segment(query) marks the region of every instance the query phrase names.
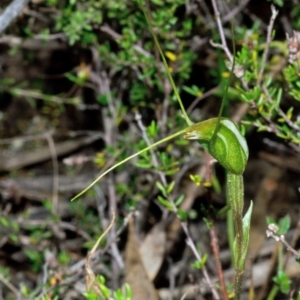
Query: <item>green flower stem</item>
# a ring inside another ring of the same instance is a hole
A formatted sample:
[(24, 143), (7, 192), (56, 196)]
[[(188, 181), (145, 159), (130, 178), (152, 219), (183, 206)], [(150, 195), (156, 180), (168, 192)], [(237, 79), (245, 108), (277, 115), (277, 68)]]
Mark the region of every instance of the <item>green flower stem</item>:
[[(233, 214), (231, 209), (228, 209), (226, 213), (227, 225), (228, 244), (229, 244), (231, 259), (232, 265), (234, 268), (234, 259), (233, 246), (235, 237), (234, 228), (234, 223)], [(230, 201), (227, 193), (226, 199), (226, 203), (229, 208), (230, 206)], [(228, 176), (227, 174), (226, 176)]]
[(156, 45), (158, 49), (167, 73), (167, 75), (169, 79), (174, 92), (179, 104), (185, 120), (188, 126), (192, 125), (192, 121), (190, 120), (184, 107), (182, 101), (175, 83), (172, 76), (168, 65), (164, 54), (161, 48), (157, 37), (155, 33), (151, 24), (150, 18), (148, 14), (148, 13), (144, 7), (144, 3), (140, 2), (140, 6), (145, 16), (147, 22), (149, 26), (149, 29), (152, 35)]
[[(252, 202), (244, 218), (243, 215), (244, 195), (243, 179), (242, 175), (247, 163), (249, 151), (245, 138), (241, 134), (236, 124), (229, 119), (225, 118), (214, 118), (194, 124), (188, 127), (184, 134), (184, 138), (189, 139), (197, 139), (209, 152), (227, 171), (227, 198), (231, 207), (233, 222), (234, 222), (235, 236), (232, 247), (234, 268), (235, 268), (235, 299), (239, 300), (240, 298), (245, 259), (246, 257), (249, 239), (250, 222), (252, 209)], [(231, 236), (233, 239), (233, 234), (231, 230)]]
[(244, 269), (244, 265), (245, 259), (243, 258), (244, 248), (243, 217), (243, 206), (244, 202), (243, 193), (244, 195), (243, 179), (242, 175), (236, 175), (228, 172), (227, 179), (228, 197), (231, 207), (234, 220), (235, 227), (235, 231), (234, 252), (235, 281), (235, 299), (239, 299), (241, 292), (242, 280)]

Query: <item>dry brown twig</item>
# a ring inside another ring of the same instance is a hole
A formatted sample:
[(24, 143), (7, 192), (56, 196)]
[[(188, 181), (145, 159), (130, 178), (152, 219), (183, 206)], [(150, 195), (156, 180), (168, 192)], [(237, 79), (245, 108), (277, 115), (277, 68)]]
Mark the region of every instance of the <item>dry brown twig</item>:
[(1, 282), (10, 290), (14, 293), (18, 300), (21, 297), (20, 292), (16, 287), (12, 284), (1, 274), (0, 275), (0, 282)]
[[(140, 113), (136, 112), (135, 115), (135, 119), (137, 122), (137, 124), (142, 133), (142, 136), (148, 146), (152, 145), (151, 144), (147, 134), (146, 129), (142, 121), (142, 117)], [(158, 159), (153, 149), (150, 149), (149, 151), (151, 155), (152, 162), (155, 167), (158, 167), (159, 165)], [(167, 181), (165, 176), (163, 172), (159, 171), (158, 170), (158, 174), (160, 178), (160, 179), (165, 186), (167, 185)]]
[(113, 225), (114, 224), (115, 216), (114, 212), (112, 212), (112, 218), (110, 223), (106, 230), (103, 233), (99, 238), (92, 249), (89, 253), (86, 260), (85, 264), (86, 278), (86, 289), (87, 291), (94, 290), (99, 294), (98, 287), (94, 285), (96, 277), (93, 271), (90, 266), (90, 262), (100, 242), (105, 235), (109, 232)]
[[(210, 223), (209, 230), (210, 237), (212, 250), (213, 250), (213, 254), (215, 261), (215, 266), (216, 268), (220, 286), (220, 291), (222, 295), (222, 299), (224, 300), (228, 300), (228, 296), (226, 288), (222, 266), (220, 259), (220, 254), (219, 243), (216, 231), (215, 218), (211, 212), (209, 210), (208, 214), (209, 216), (208, 218)], [(205, 179), (206, 183), (210, 186), (212, 186), (212, 161), (214, 160), (210, 154), (206, 151), (205, 153), (206, 161), (206, 172)], [(208, 200), (208, 202), (212, 204), (212, 192), (211, 188), (207, 188), (206, 191), (206, 196)]]
[(287, 250), (294, 254), (297, 260), (299, 260), (300, 258), (300, 253), (290, 246), (285, 239), (284, 235), (280, 235), (280, 236), (276, 234), (278, 232), (279, 228), (274, 224), (270, 224), (267, 229), (266, 232), (267, 237), (271, 237), (276, 240), (274, 241), (281, 242), (287, 249)]
[(52, 209), (54, 214), (58, 213), (57, 212), (58, 206), (58, 200), (59, 180), (59, 169), (57, 153), (55, 143), (53, 138), (53, 134), (47, 133), (49, 134), (45, 135), (48, 143), (49, 149), (51, 154), (53, 170), (53, 181), (52, 200)]
[(0, 17), (0, 34), (6, 29), (21, 12), (25, 6), (26, 6), (29, 1), (30, 0), (14, 0), (5, 10)]
[(271, 42), (272, 38), (272, 32), (274, 24), (274, 22), (278, 14), (278, 12), (272, 4), (271, 7), (272, 14), (268, 28), (266, 45), (265, 48), (263, 55), (262, 65), (260, 71), (257, 83), (259, 86), (261, 82), (263, 77), (263, 74), (267, 60), (268, 55)]
[(213, 7), (217, 23), (219, 33), (221, 40), (222, 43), (221, 44), (217, 44), (210, 40), (210, 42), (213, 47), (220, 48), (225, 52), (230, 62), (234, 61), (233, 60), (233, 57), (229, 49), (228, 48), (224, 32), (223, 27), (220, 16), (220, 13), (216, 4), (216, 1), (214, 0), (210, 1), (212, 2)]

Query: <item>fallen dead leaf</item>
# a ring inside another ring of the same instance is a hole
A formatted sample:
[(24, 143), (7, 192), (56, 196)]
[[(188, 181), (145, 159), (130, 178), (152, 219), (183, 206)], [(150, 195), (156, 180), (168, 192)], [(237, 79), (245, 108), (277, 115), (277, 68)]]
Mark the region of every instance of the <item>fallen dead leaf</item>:
[(164, 257), (166, 249), (166, 233), (164, 223), (160, 222), (153, 227), (144, 240), (141, 245), (140, 250), (141, 258), (143, 262), (148, 278), (152, 281), (154, 280), (162, 264)]
[(130, 285), (132, 293), (132, 300), (140, 300), (144, 299), (151, 300), (158, 300), (159, 298), (156, 290), (152, 282), (149, 278), (146, 272), (140, 252), (139, 246), (136, 239), (135, 234), (134, 227), (134, 223), (133, 219), (130, 219), (129, 224), (128, 240), (126, 245), (125, 258), (125, 266), (126, 282)]

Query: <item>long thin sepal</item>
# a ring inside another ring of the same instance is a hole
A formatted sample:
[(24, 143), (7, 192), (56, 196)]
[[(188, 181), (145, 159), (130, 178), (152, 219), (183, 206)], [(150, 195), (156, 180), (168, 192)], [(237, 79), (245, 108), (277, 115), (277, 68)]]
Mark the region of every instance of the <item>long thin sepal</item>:
[(107, 174), (119, 166), (125, 163), (135, 157), (159, 145), (176, 137), (186, 132), (186, 128), (182, 130), (177, 132), (147, 147), (117, 163), (103, 173), (98, 177), (88, 186), (78, 194), (70, 200), (73, 201), (80, 197), (92, 187), (102, 178)]

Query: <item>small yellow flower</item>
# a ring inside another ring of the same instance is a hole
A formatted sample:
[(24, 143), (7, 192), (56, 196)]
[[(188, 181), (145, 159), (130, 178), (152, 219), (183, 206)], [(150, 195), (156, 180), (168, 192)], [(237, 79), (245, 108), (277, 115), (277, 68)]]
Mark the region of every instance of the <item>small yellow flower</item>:
[(223, 78), (229, 78), (230, 74), (230, 72), (223, 72), (222, 75)]
[(197, 94), (197, 97), (201, 97), (203, 94), (202, 90), (201, 92), (200, 90)]
[(204, 185), (204, 187), (209, 188), (213, 185), (212, 184), (211, 182), (206, 182), (202, 185)]
[(168, 51), (167, 52), (166, 50), (165, 55), (168, 59), (172, 61), (176, 61), (177, 59), (177, 55), (172, 52)]
[(257, 51), (253, 51), (252, 54), (252, 60), (255, 61), (257, 60), (257, 55), (258, 55)]
[(98, 167), (102, 168), (105, 164), (106, 163), (105, 160), (105, 154), (102, 152), (98, 152), (96, 155), (96, 159), (95, 157), (94, 161), (98, 166)]
[(50, 285), (50, 286), (54, 286), (58, 283), (56, 278), (53, 276), (52, 276), (49, 281)]

